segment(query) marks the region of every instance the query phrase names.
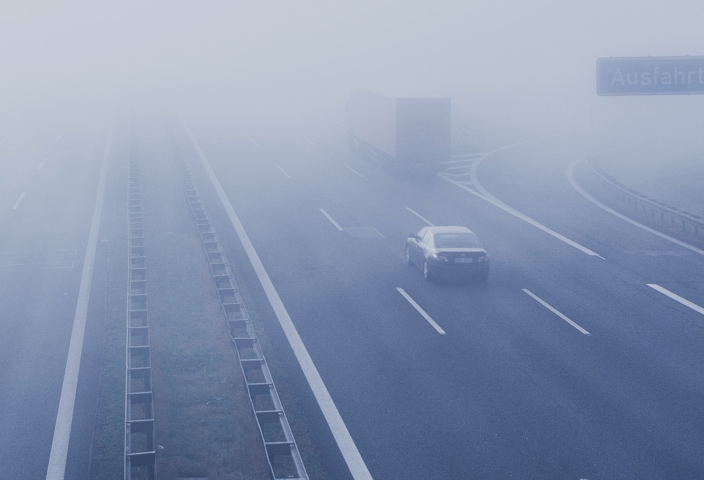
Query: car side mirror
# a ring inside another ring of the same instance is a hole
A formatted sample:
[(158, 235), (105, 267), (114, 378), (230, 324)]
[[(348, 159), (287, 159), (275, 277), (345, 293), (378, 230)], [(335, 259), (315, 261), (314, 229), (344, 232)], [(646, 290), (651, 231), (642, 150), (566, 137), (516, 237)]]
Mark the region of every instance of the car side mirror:
[(410, 234), (409, 233), (408, 238), (416, 239), (414, 240), (418, 240), (421, 238), (418, 235), (414, 234)]

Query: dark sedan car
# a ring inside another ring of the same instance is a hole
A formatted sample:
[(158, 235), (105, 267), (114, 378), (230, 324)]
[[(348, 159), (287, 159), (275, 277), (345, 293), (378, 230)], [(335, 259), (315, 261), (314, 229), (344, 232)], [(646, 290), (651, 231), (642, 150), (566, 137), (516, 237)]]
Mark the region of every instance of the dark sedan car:
[(417, 234), (409, 235), (406, 242), (405, 254), (408, 265), (415, 265), (422, 269), (424, 278), (428, 280), (442, 276), (456, 276), (460, 275), (474, 278), (481, 282), (485, 282), (488, 278), (489, 270), (489, 261), (488, 256), (475, 234), (469, 228), (458, 226), (430, 226), (422, 228)]

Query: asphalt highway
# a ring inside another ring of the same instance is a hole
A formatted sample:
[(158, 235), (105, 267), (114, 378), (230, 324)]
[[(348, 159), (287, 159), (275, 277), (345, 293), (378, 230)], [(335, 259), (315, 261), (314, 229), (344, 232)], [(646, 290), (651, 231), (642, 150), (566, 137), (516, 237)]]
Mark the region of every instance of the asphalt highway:
[[(704, 257), (626, 222), (589, 201), (571, 184), (568, 171), (579, 181), (581, 158), (614, 145), (586, 135), (546, 139), (515, 145), (490, 154), (461, 156), (444, 165), (442, 174), (422, 177), (387, 176), (373, 162), (353, 157), (346, 148), (344, 132), (319, 124), (245, 126), (192, 120), (190, 128), (263, 265), (346, 428), (366, 471), (375, 479), (521, 478), (602, 479), (703, 478), (704, 456), (704, 337)], [(32, 141), (9, 137), (0, 146), (0, 378), (0, 464), (3, 478), (45, 479), (54, 429), (108, 127), (103, 125), (83, 134), (48, 130)], [(339, 429), (306, 381), (309, 366), (301, 367), (224, 207), (182, 125), (173, 122), (196, 183), (231, 263), (243, 280), (276, 386), (313, 478), (364, 478), (349, 469), (349, 457), (339, 451)], [(87, 478), (102, 356), (105, 281), (111, 232), (100, 231), (65, 478)], [(404, 264), (405, 237), (428, 224), (468, 226), (479, 236), (491, 259), (489, 283), (425, 282), (419, 270)], [(124, 220), (126, 125), (114, 132), (103, 230)]]
[[(532, 223), (440, 177), (421, 178), (387, 177), (374, 164), (352, 157), (341, 142), (285, 129), (234, 133), (225, 138), (197, 125), (192, 129), (244, 226), (313, 359), (373, 478), (700, 478), (704, 472), (702, 426), (702, 314), (649, 286), (654, 284), (698, 305), (704, 305), (702, 256), (624, 222), (585, 199), (568, 183), (568, 166), (604, 146), (589, 139), (551, 139), (512, 147), (484, 158), (475, 169), (479, 185), (465, 184), (470, 190), (486, 192), (531, 219)], [(404, 237), (428, 223), (468, 225), (479, 236), (490, 255), (492, 271), (488, 285), (424, 283), (418, 270), (403, 265)], [(457, 174), (477, 161), (477, 156), (448, 165), (447, 173)], [(445, 332), (440, 334), (400, 292), (400, 288)], [(546, 231), (568, 238), (570, 244)]]
[[(107, 137), (107, 128), (101, 125), (84, 132), (66, 131), (39, 126), (31, 137), (21, 132), (10, 136), (1, 148), (0, 235), (0, 339), (0, 470), (3, 478), (37, 479), (46, 477), (76, 307), (91, 218), (96, 197), (100, 161)], [(66, 472), (69, 477), (83, 478), (75, 473), (87, 471), (94, 413), (95, 395), (99, 384), (101, 339), (99, 332), (104, 304), (99, 293), (91, 298), (88, 315), (91, 319), (86, 334), (88, 342), (83, 354), (82, 379), (74, 417), (74, 431), (68, 456), (71, 460)], [(97, 251), (95, 291), (105, 293), (100, 279), (105, 276), (106, 242), (101, 242)]]

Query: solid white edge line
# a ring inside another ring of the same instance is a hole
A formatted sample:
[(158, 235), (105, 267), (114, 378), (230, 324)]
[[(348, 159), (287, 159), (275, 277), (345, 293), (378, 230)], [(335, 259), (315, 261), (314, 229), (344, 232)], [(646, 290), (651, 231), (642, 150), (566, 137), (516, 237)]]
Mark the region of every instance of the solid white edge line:
[(411, 213), (420, 219), (428, 225), (430, 226), (434, 226), (434, 224), (418, 213), (409, 207), (407, 205), (405, 208)]
[(45, 163), (47, 159), (45, 157), (37, 168), (37, 170), (41, 170)]
[(351, 167), (349, 165), (345, 164), (344, 166), (349, 170), (361, 178), (365, 178), (364, 176), (355, 170)]
[(446, 335), (446, 332), (425, 312), (401, 287), (396, 287), (397, 291), (420, 313), (423, 317), (438, 333), (442, 335)]
[(522, 142), (517, 144), (506, 146), (487, 153), (483, 155), (473, 163), (470, 172), (472, 182), (488, 201), (493, 203), (501, 208), (558, 239), (591, 256), (595, 256), (599, 258), (604, 259), (603, 257), (589, 249), (575, 242), (552, 230), (509, 206), (492, 195), (483, 187), (479, 181), (477, 173), (478, 167), (487, 157), (498, 152), (528, 142)]
[(318, 146), (318, 145), (309, 139), (307, 138), (305, 138), (306, 142), (307, 142), (312, 145), (316, 147)]
[(476, 187), (478, 191), (472, 189), (461, 183), (448, 178), (441, 173), (437, 175), (455, 185), (489, 202), (539, 229), (577, 249), (588, 255), (597, 257), (603, 259), (600, 255), (552, 230), (509, 206), (492, 195), (482, 186), (478, 179), (477, 170), (480, 164), (487, 158), (492, 155), (507, 149), (527, 143), (532, 141), (526, 141), (505, 146), (486, 153), (480, 156), (471, 166), (470, 173), (471, 183)]
[(704, 308), (662, 287), (656, 284), (646, 284), (651, 288), (663, 294), (687, 307), (703, 315), (704, 315)]
[(568, 168), (566, 174), (569, 182), (575, 190), (591, 202), (611, 214), (635, 226), (669, 241), (702, 255), (704, 255), (704, 251), (696, 247), (662, 233), (638, 222), (608, 207), (594, 198), (581, 188), (574, 178), (574, 168), (585, 159), (580, 159), (571, 164)]
[(292, 178), (281, 166), (277, 165), (277, 167), (281, 172), (284, 175), (288, 178), (290, 179)]
[(254, 146), (258, 148), (259, 146), (259, 145), (254, 139), (250, 137), (250, 141)]
[(96, 198), (82, 273), (67, 359), (53, 437), (46, 478), (48, 480), (63, 480), (64, 477), (74, 409), (83, 345), (94, 264), (103, 205), (106, 181), (108, 161), (111, 147), (113, 126), (110, 125), (101, 168)]
[(570, 319), (553, 307), (528, 290), (524, 288), (523, 291), (534, 299), (546, 308), (555, 314), (575, 328), (582, 333), (586, 335), (590, 335), (590, 333)]
[(21, 202), (25, 196), (26, 192), (22, 192), (22, 193), (12, 208), (12, 210), (16, 210)]
[(366, 480), (372, 477), (322, 379), (273, 284), (249, 238), (201, 148), (183, 118), (181, 122), (203, 165), (219, 197), (256, 273), (268, 299), (286, 336), (326, 420), (350, 471), (355, 480)]
[(509, 206), (492, 196), (485, 190), (481, 186), (477, 184), (476, 175), (472, 175), (472, 182), (479, 190), (483, 190), (483, 194), (470, 188), (466, 185), (449, 178), (442, 174), (437, 174), (442, 178), (448, 182), (455, 185), (496, 206), (556, 238), (588, 255), (604, 259), (603, 257), (591, 250), (575, 242), (552, 230)]
[(324, 210), (325, 209), (319, 208), (320, 212), (340, 231), (343, 231), (344, 229)]

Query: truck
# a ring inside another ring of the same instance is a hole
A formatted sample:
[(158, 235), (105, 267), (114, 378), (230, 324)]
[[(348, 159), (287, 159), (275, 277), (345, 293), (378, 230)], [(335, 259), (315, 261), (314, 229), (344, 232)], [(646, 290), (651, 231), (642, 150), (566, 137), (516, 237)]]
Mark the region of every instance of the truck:
[(401, 98), (391, 97), (364, 89), (356, 89), (347, 105), (350, 116), (350, 146), (354, 153), (378, 162), (387, 173), (393, 174), (406, 171), (418, 171), (437, 173), (440, 169), (441, 162), (449, 160), (451, 153), (451, 98), (423, 98), (419, 97)]

